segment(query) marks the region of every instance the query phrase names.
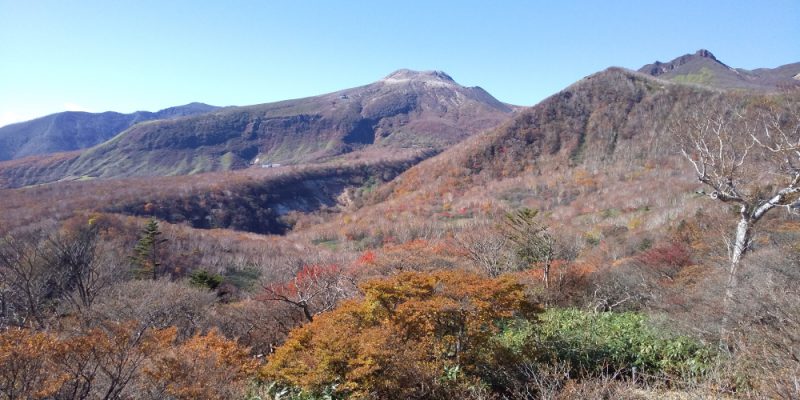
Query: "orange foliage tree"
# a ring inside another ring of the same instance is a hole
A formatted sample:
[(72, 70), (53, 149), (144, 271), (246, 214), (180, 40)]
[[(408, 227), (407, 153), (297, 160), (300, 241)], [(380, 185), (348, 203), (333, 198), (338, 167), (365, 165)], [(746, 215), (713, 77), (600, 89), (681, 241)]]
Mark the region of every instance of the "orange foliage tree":
[(0, 393), (4, 399), (42, 398), (53, 395), (59, 388), (65, 379), (63, 375), (50, 373), (51, 363), (49, 356), (55, 348), (51, 335), (44, 333), (35, 333), (22, 329), (11, 329), (0, 334)]
[(531, 318), (540, 308), (530, 301), (523, 286), (508, 276), (490, 279), (462, 271), (427, 272), (406, 272), (387, 279), (366, 282), (361, 287), (365, 299), (348, 301), (333, 311), (319, 315), (313, 322), (294, 330), (261, 371), (263, 377), (312, 392), (331, 390), (358, 398), (373, 396), (380, 398), (428, 398), (455, 395), (453, 391), (476, 380), (496, 363), (492, 338), (500, 329), (500, 322), (518, 317)]
[(205, 335), (197, 335), (182, 344), (175, 344), (176, 328), (156, 329), (144, 327), (134, 322), (117, 324), (112, 322), (101, 328), (94, 328), (72, 335), (59, 335), (22, 329), (11, 329), (0, 333), (0, 398), (9, 399), (65, 398), (74, 399), (96, 398), (101, 399), (136, 398), (216, 399), (235, 398), (242, 393), (245, 383), (256, 370), (258, 362), (249, 356), (248, 350), (212, 331)]
[(123, 324), (109, 324), (105, 329), (95, 328), (71, 337), (60, 337), (54, 334), (21, 329), (13, 329), (0, 333), (0, 394), (9, 399), (24, 398), (47, 398), (53, 396), (60, 398), (120, 398), (137, 382), (141, 369), (153, 354), (157, 354), (175, 338), (175, 329), (156, 330), (143, 328), (132, 322)]
[(227, 339), (214, 329), (204, 335), (197, 334), (185, 342), (166, 351), (158, 361), (145, 369), (145, 374), (150, 378), (160, 394), (177, 399), (223, 399), (234, 398), (241, 394), (247, 381), (254, 373), (258, 366), (258, 361), (251, 357), (247, 348), (239, 346), (235, 341)]

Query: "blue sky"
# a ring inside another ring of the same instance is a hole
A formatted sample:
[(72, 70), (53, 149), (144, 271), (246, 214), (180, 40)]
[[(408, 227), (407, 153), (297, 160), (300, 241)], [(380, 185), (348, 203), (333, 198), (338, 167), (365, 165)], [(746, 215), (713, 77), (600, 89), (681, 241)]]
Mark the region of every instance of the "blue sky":
[(373, 82), (399, 68), (444, 70), (462, 85), (482, 87), (504, 102), (530, 106), (582, 77), (612, 65), (635, 68), (658, 59), (664, 61), (705, 47), (729, 65), (743, 68), (772, 67), (800, 60), (800, 1), (594, 1), (234, 1), (76, 1), (0, 0), (0, 125), (65, 110), (114, 111), (154, 110), (195, 101), (218, 105), (246, 105), (314, 95)]

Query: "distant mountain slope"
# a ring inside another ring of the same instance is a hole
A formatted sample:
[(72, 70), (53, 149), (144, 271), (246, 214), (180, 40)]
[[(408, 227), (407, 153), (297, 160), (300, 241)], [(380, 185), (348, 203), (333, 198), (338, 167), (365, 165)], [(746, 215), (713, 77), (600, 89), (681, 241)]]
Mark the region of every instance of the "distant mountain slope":
[(201, 103), (191, 103), (186, 105), (168, 108), (157, 112), (138, 111), (130, 114), (124, 114), (113, 112), (96, 113), (80, 112), (65, 112), (53, 114), (29, 121), (13, 124), (0, 128), (0, 160), (16, 159), (28, 156), (75, 150), (91, 147), (103, 142), (139, 122), (151, 120), (173, 118), (204, 113), (219, 109), (216, 107)]
[(545, 173), (577, 167), (597, 171), (617, 161), (642, 163), (665, 155), (672, 155), (674, 141), (664, 132), (669, 118), (678, 118), (690, 108), (706, 102), (717, 101), (726, 94), (686, 85), (673, 84), (642, 74), (619, 68), (610, 68), (578, 81), (564, 90), (521, 112), (510, 121), (494, 130), (466, 141), (412, 168), (383, 189), (393, 192), (392, 196), (420, 191), (442, 192), (441, 188), (432, 187), (427, 177), (436, 176), (436, 182), (459, 182), (459, 187), (467, 190), (474, 186), (480, 188), (488, 182), (533, 173)]
[[(697, 181), (680, 155), (676, 137), (668, 130), (671, 121), (681, 120), (696, 110), (721, 104), (731, 98), (731, 92), (697, 86), (674, 83), (620, 68), (611, 68), (585, 78), (534, 106), (519, 112), (513, 119), (494, 130), (471, 138), (411, 168), (376, 192), (374, 206), (359, 210), (364, 226), (379, 226), (390, 209), (436, 210), (446, 203), (455, 209), (486, 203), (488, 198), (497, 203), (519, 204), (528, 195), (531, 202), (539, 201), (570, 202), (590, 187), (610, 194), (608, 198), (625, 198), (625, 190), (645, 191), (636, 195), (656, 203), (675, 195)], [(775, 101), (796, 102), (798, 95), (773, 95)], [(589, 204), (598, 205), (598, 200), (583, 199)], [(599, 187), (593, 182), (608, 182), (608, 186)], [(620, 189), (634, 185), (636, 189)]]
[(179, 175), (244, 168), (254, 164), (283, 164), (322, 161), (367, 148), (391, 153), (397, 149), (418, 148), (442, 149), (471, 135), (494, 127), (511, 117), (515, 108), (498, 101), (480, 87), (462, 87), (444, 72), (399, 70), (379, 81), (365, 86), (313, 97), (244, 107), (230, 107), (206, 114), (171, 120), (152, 121), (135, 125), (107, 142), (79, 154), (61, 155), (45, 159), (18, 160), (10, 163), (0, 163), (0, 176), (8, 187), (55, 181), (67, 178), (110, 178), (114, 177)]
[[(411, 168), (387, 184), (374, 191), (366, 206), (348, 212), (326, 223), (308, 227), (302, 234), (335, 240), (343, 247), (359, 245), (350, 242), (352, 237), (415, 238), (416, 232), (428, 232), (426, 237), (446, 236), (447, 227), (466, 226), (474, 221), (497, 221), (504, 211), (527, 207), (543, 210), (558, 227), (554, 232), (584, 232), (586, 246), (594, 246), (603, 238), (637, 241), (636, 236), (646, 231), (656, 231), (679, 218), (689, 218), (703, 202), (691, 202), (699, 185), (691, 167), (680, 155), (679, 140), (669, 128), (672, 122), (683, 120), (700, 109), (710, 109), (748, 97), (759, 105), (766, 96), (770, 103), (791, 105), (800, 100), (800, 91), (789, 94), (738, 93), (695, 85), (675, 83), (621, 68), (610, 68), (580, 80), (536, 105), (521, 111), (511, 120), (495, 129), (470, 138)], [(637, 234), (626, 236), (629, 230)]]
[(684, 83), (692, 83), (724, 89), (744, 89), (762, 91), (773, 91), (800, 88), (800, 62), (789, 64), (772, 69), (764, 68), (749, 70), (733, 68), (721, 62), (709, 50), (699, 50), (695, 53), (683, 55), (669, 62), (664, 63), (657, 61), (642, 67), (637, 71), (664, 79)]

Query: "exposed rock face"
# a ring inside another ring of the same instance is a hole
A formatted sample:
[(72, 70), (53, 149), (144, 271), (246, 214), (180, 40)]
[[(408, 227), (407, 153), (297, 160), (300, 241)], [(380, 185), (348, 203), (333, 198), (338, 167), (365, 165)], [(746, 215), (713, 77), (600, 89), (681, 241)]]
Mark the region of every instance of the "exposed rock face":
[(422, 82), (430, 84), (447, 85), (457, 86), (457, 83), (447, 73), (440, 71), (416, 71), (405, 69), (396, 71), (382, 79), (382, 82), (389, 84), (404, 83), (412, 81)]
[(712, 62), (715, 62), (727, 68), (730, 68), (716, 59), (716, 58), (709, 50), (701, 49), (693, 54), (686, 54), (666, 63), (658, 61), (654, 62), (656, 63), (645, 65), (637, 71), (654, 76), (659, 76), (692, 62), (703, 62), (698, 59), (707, 59)]

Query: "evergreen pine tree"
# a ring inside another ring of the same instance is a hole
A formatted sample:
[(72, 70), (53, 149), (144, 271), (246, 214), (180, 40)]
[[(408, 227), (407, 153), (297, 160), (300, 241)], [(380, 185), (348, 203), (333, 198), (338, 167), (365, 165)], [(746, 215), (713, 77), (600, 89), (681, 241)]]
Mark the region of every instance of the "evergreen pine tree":
[(538, 265), (542, 268), (545, 288), (549, 288), (550, 266), (555, 257), (555, 239), (548, 231), (548, 225), (541, 221), (538, 210), (524, 208), (505, 214), (504, 228), (507, 236), (514, 245), (518, 257), (528, 267)]
[(158, 221), (152, 216), (140, 234), (140, 238), (135, 247), (133, 261), (138, 268), (137, 273), (143, 276), (150, 275), (153, 280), (157, 280), (160, 267), (161, 266), (159, 253), (160, 247), (167, 240), (160, 237), (162, 234), (159, 227)]

